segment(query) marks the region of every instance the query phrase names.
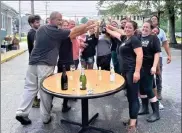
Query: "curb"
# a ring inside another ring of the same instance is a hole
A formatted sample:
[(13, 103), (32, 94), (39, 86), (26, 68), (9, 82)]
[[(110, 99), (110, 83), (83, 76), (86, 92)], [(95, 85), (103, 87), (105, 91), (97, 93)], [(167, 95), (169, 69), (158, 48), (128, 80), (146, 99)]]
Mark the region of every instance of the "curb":
[(2, 60), (1, 59), (1, 64), (3, 64), (3, 63), (8, 61), (22, 54), (28, 50), (23, 50), (19, 52), (14, 54), (13, 55)]

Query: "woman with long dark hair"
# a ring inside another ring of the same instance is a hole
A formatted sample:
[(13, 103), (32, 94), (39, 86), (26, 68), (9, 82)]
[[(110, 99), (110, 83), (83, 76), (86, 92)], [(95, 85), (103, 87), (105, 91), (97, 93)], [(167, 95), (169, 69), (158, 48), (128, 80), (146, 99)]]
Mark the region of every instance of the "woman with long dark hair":
[(125, 26), (124, 31), (124, 33), (125, 35), (120, 34), (119, 32), (113, 31), (110, 30), (109, 27), (106, 29), (108, 33), (117, 38), (121, 40), (121, 44), (119, 48), (119, 54), (121, 55), (122, 61), (123, 62), (119, 62), (122, 64), (123, 71), (122, 74), (124, 77), (126, 81), (127, 96), (129, 104), (129, 114), (130, 118), (127, 129), (128, 133), (136, 133), (137, 131), (136, 127), (137, 125), (137, 118), (140, 104), (139, 106), (139, 102), (138, 95), (139, 88), (140, 72), (142, 64), (143, 59), (143, 55), (142, 46), (140, 41), (135, 35), (135, 33), (137, 29), (137, 23), (133, 21), (128, 21)]

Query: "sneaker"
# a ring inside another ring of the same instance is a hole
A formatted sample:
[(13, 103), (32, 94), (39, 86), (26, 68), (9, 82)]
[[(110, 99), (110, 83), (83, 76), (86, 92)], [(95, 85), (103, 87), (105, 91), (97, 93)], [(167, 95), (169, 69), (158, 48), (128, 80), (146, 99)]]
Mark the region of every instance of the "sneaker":
[(159, 102), (159, 110), (163, 110), (164, 108), (164, 107), (160, 101)]
[(27, 125), (31, 124), (31, 120), (27, 117), (20, 116), (16, 116), (16, 119), (23, 125)]

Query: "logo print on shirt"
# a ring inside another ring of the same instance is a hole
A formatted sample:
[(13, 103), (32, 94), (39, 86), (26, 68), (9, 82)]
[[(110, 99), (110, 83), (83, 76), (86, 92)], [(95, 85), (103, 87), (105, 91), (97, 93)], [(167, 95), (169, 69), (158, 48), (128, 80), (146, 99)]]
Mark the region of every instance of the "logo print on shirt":
[(125, 43), (122, 43), (121, 46), (125, 46)]
[(90, 40), (92, 40), (92, 38), (88, 38), (88, 42)]
[(147, 41), (142, 41), (142, 47), (147, 47), (149, 43), (148, 39)]

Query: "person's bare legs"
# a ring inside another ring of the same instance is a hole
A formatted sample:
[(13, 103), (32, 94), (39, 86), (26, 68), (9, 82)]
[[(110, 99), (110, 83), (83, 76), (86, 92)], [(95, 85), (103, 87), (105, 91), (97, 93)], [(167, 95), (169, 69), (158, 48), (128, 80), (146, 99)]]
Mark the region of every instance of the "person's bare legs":
[(87, 68), (89, 69), (93, 69), (93, 64), (87, 64)]
[(87, 66), (85, 61), (82, 61), (81, 64), (81, 66), (85, 68), (86, 70), (87, 68)]

